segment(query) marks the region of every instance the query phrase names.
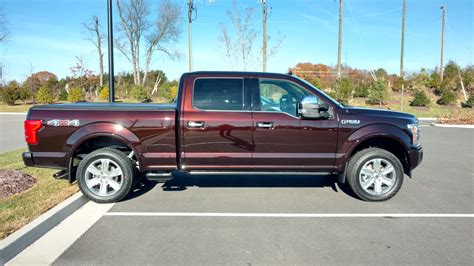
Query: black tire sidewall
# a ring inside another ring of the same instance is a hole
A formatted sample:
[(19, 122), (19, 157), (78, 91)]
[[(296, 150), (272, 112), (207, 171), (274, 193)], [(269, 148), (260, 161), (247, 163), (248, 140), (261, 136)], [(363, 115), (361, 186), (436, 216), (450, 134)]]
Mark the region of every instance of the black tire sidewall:
[[(349, 181), (348, 182), (353, 192), (361, 199), (367, 201), (385, 201), (391, 198), (397, 194), (401, 187), (403, 183), (404, 175), (403, 167), (399, 160), (396, 156), (389, 152), (385, 150), (376, 148), (372, 148), (355, 155), (352, 159), (353, 161), (348, 177)], [(391, 163), (395, 170), (396, 177), (395, 184), (390, 191), (385, 193), (381, 195), (373, 195), (365, 191), (362, 187), (359, 181), (359, 174), (364, 164), (371, 160), (376, 158), (380, 158), (386, 160)]]
[[(95, 202), (102, 203), (108, 203), (120, 201), (122, 199), (128, 194), (132, 186), (134, 173), (133, 166), (128, 158), (124, 154), (119, 151), (111, 149), (100, 149), (89, 154), (81, 161), (79, 165), (77, 170), (76, 177), (78, 181), (79, 187), (81, 191), (86, 197)], [(122, 185), (118, 192), (112, 195), (108, 196), (100, 196), (92, 192), (87, 186), (85, 180), (85, 175), (87, 167), (93, 162), (99, 159), (109, 159), (118, 165), (122, 169), (123, 177)]]

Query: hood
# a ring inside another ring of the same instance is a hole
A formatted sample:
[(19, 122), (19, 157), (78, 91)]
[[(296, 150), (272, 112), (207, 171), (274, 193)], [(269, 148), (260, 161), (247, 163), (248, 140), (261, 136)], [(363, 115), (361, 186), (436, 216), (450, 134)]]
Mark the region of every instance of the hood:
[(371, 116), (385, 118), (407, 120), (411, 123), (416, 123), (418, 119), (414, 115), (402, 112), (393, 111), (380, 109), (374, 109), (355, 107), (347, 107), (345, 108), (348, 113), (348, 114), (357, 115)]

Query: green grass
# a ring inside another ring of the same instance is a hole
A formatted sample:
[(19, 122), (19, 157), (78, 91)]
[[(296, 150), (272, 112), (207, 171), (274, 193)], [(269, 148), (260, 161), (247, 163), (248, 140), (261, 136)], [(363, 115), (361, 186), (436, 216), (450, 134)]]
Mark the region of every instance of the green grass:
[(25, 150), (18, 150), (0, 154), (0, 168), (5, 169), (14, 169), (31, 175), (37, 179), (37, 183), (32, 188), (4, 199), (0, 200), (0, 239), (3, 239), (20, 228), (78, 191), (76, 184), (69, 184), (67, 180), (57, 180), (52, 177), (55, 170), (37, 168), (25, 167), (20, 154)]

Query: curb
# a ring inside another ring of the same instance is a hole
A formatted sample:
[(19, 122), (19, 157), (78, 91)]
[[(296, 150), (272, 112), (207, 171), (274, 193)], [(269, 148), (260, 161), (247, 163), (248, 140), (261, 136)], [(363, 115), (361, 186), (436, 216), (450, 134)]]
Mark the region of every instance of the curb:
[(474, 129), (474, 125), (468, 125), (452, 124), (443, 124), (435, 123), (431, 123), (431, 125), (435, 127), (446, 128), (459, 128)]
[(27, 115), (27, 113), (25, 112), (0, 112), (0, 115)]
[(14, 233), (3, 240), (0, 241), (0, 265), (2, 265), (14, 257), (65, 219), (88, 202), (88, 200), (83, 196), (81, 192), (78, 192), (32, 221)]

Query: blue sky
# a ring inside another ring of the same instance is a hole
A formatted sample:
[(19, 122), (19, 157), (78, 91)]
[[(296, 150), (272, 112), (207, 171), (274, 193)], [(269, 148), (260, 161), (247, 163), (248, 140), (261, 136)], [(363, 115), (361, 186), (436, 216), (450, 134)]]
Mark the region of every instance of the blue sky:
[[(71, 74), (69, 69), (75, 62), (75, 56), (82, 56), (88, 68), (97, 72), (98, 68), (94, 46), (85, 39), (82, 23), (97, 13), (106, 31), (106, 0), (1, 0), (0, 5), (9, 20), (11, 35), (10, 40), (0, 46), (0, 61), (3, 66), (3, 80), (23, 80), (32, 72), (47, 70), (57, 74), (60, 78)], [(338, 2), (334, 0), (266, 0), (272, 9), (267, 28), (269, 35), (276, 39), (279, 34), (286, 36), (278, 52), (269, 62), (268, 71), (285, 72), (299, 62), (322, 63), (332, 65), (337, 63)], [(342, 59), (350, 66), (361, 68), (375, 68), (382, 67), (393, 73), (398, 73), (399, 66), (402, 0), (344, 0), (344, 13)], [(431, 68), (439, 66), (440, 49), (441, 9), (442, 0), (407, 0), (406, 34), (405, 39), (405, 69), (410, 72), (423, 67)], [(218, 42), (219, 30), (219, 23), (227, 21), (225, 13), (231, 6), (231, 0), (217, 0), (211, 1), (197, 0), (198, 15), (193, 27), (193, 36), (194, 70), (233, 70), (220, 51)], [(472, 0), (447, 0), (447, 17), (445, 51), (445, 60), (453, 59), (463, 66), (473, 63), (474, 28), (473, 15), (474, 8)], [(157, 53), (151, 68), (164, 70), (170, 79), (177, 78), (188, 69), (187, 58), (187, 39), (186, 0), (173, 0), (182, 7), (182, 37), (176, 48), (184, 54), (180, 60), (172, 61)], [(244, 7), (255, 7), (254, 25), (260, 32), (261, 26), (260, 6), (257, 0), (239, 0), (238, 5)], [(116, 51), (116, 72), (132, 70), (130, 64)], [(261, 39), (260, 34), (255, 45), (255, 51), (261, 48)], [(153, 10), (159, 0), (149, 0)], [(259, 64), (254, 70), (260, 70)]]

